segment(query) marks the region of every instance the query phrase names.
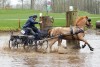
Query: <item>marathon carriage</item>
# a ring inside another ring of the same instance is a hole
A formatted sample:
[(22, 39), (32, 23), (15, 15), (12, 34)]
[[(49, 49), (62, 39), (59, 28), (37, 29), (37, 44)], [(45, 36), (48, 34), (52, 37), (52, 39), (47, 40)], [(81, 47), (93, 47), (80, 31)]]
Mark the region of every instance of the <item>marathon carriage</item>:
[(47, 49), (48, 47), (48, 42), (47, 37), (43, 38), (42, 36), (41, 39), (37, 39), (35, 36), (31, 35), (17, 35), (11, 34), (11, 36), (9, 42), (9, 48), (12, 48), (17, 47), (17, 49), (20, 45), (23, 46), (23, 47), (25, 50), (27, 45), (28, 48), (32, 48), (35, 47), (36, 52), (37, 50), (37, 48), (40, 47), (40, 48), (44, 47), (44, 49)]
[(40, 20), (44, 21), (42, 22), (44, 23), (40, 24), (40, 28), (41, 34), (39, 35), (41, 35), (38, 39), (37, 36), (38, 34), (34, 36), (32, 35), (25, 35), (19, 34), (15, 35), (12, 31), (9, 42), (9, 46), (10, 50), (12, 48), (16, 48), (14, 47), (18, 48), (20, 45), (23, 46), (23, 47), (25, 50), (27, 45), (28, 48), (35, 48), (36, 52), (38, 48), (43, 48), (45, 51), (48, 47), (48, 38), (49, 40), (48, 34), (48, 30), (51, 28), (54, 21), (54, 19), (48, 16), (43, 16), (39, 18), (41, 19)]

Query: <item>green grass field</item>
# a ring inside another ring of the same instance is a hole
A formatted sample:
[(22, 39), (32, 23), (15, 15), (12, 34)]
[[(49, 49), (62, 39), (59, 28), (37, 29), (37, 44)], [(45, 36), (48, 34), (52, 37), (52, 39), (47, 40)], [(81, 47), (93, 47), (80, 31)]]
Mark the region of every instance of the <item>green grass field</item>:
[[(37, 14), (39, 17), (39, 13), (43, 13), (43, 16), (46, 16), (47, 14), (46, 12), (34, 11), (35, 10), (22, 9), (24, 10), (18, 9), (11, 9), (7, 10), (0, 10), (0, 30), (17, 30), (18, 28), (18, 23), (20, 18), (21, 27), (24, 23), (25, 23), (29, 16), (34, 15), (32, 14)], [(65, 18), (66, 16), (65, 15), (67, 14), (63, 13), (49, 13), (48, 12), (48, 16), (53, 16), (55, 19), (54, 24), (52, 25), (57, 26), (66, 26), (66, 19), (56, 19), (57, 18)], [(100, 13), (99, 15), (93, 14), (88, 13), (83, 11), (78, 11), (78, 16), (87, 16), (91, 18), (92, 19), (92, 23), (95, 29), (95, 24), (97, 20), (100, 20)], [(36, 20), (39, 21), (39, 19)]]

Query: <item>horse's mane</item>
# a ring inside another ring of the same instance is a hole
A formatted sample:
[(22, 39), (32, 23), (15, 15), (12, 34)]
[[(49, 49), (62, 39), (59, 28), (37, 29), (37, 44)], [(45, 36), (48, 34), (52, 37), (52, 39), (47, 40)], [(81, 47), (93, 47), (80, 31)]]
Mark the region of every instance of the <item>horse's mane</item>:
[(86, 16), (81, 16), (83, 17), (78, 17), (75, 22), (75, 23), (79, 23), (82, 19), (87, 18), (88, 20), (88, 17)]

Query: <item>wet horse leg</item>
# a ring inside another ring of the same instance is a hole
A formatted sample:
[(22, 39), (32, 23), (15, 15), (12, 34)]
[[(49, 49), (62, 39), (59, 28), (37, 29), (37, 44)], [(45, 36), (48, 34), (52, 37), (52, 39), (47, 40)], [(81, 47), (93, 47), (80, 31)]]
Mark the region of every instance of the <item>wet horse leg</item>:
[(60, 46), (62, 41), (62, 39), (58, 39), (58, 46)]
[(86, 45), (87, 44), (91, 51), (95, 50), (93, 49), (95, 48), (92, 48), (88, 42), (84, 39), (83, 38), (79, 40), (81, 40), (86, 43), (84, 45), (82, 45), (82, 47), (83, 49)]
[(50, 51), (51, 51), (53, 43), (54, 44), (57, 40), (58, 42), (58, 38), (54, 38), (49, 40), (49, 45)]
[(85, 42), (83, 46), (82, 44), (82, 48), (85, 48), (86, 44)]
[(58, 39), (58, 50), (61, 45), (62, 41), (62, 40), (63, 39)]

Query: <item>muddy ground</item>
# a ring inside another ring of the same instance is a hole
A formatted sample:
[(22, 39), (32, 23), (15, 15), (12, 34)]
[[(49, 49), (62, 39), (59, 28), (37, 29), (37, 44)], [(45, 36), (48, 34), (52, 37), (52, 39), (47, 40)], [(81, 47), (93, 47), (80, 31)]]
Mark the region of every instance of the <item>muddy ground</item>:
[[(75, 50), (68, 51), (66, 54), (58, 54), (57, 52), (49, 53), (44, 53), (32, 51), (25, 51), (22, 49), (14, 49), (12, 50), (8, 49), (8, 42), (10, 35), (9, 31), (8, 33), (0, 33), (0, 67), (100, 67), (100, 35), (96, 35), (96, 33), (93, 29), (93, 31), (86, 31), (89, 33), (85, 35), (85, 38), (90, 44), (94, 49), (94, 51), (90, 51), (88, 47), (87, 46), (83, 49)], [(84, 42), (80, 42), (80, 47), (83, 43)], [(64, 42), (65, 42), (64, 40), (63, 43), (61, 44), (65, 44)], [(56, 42), (55, 45), (57, 44)]]

